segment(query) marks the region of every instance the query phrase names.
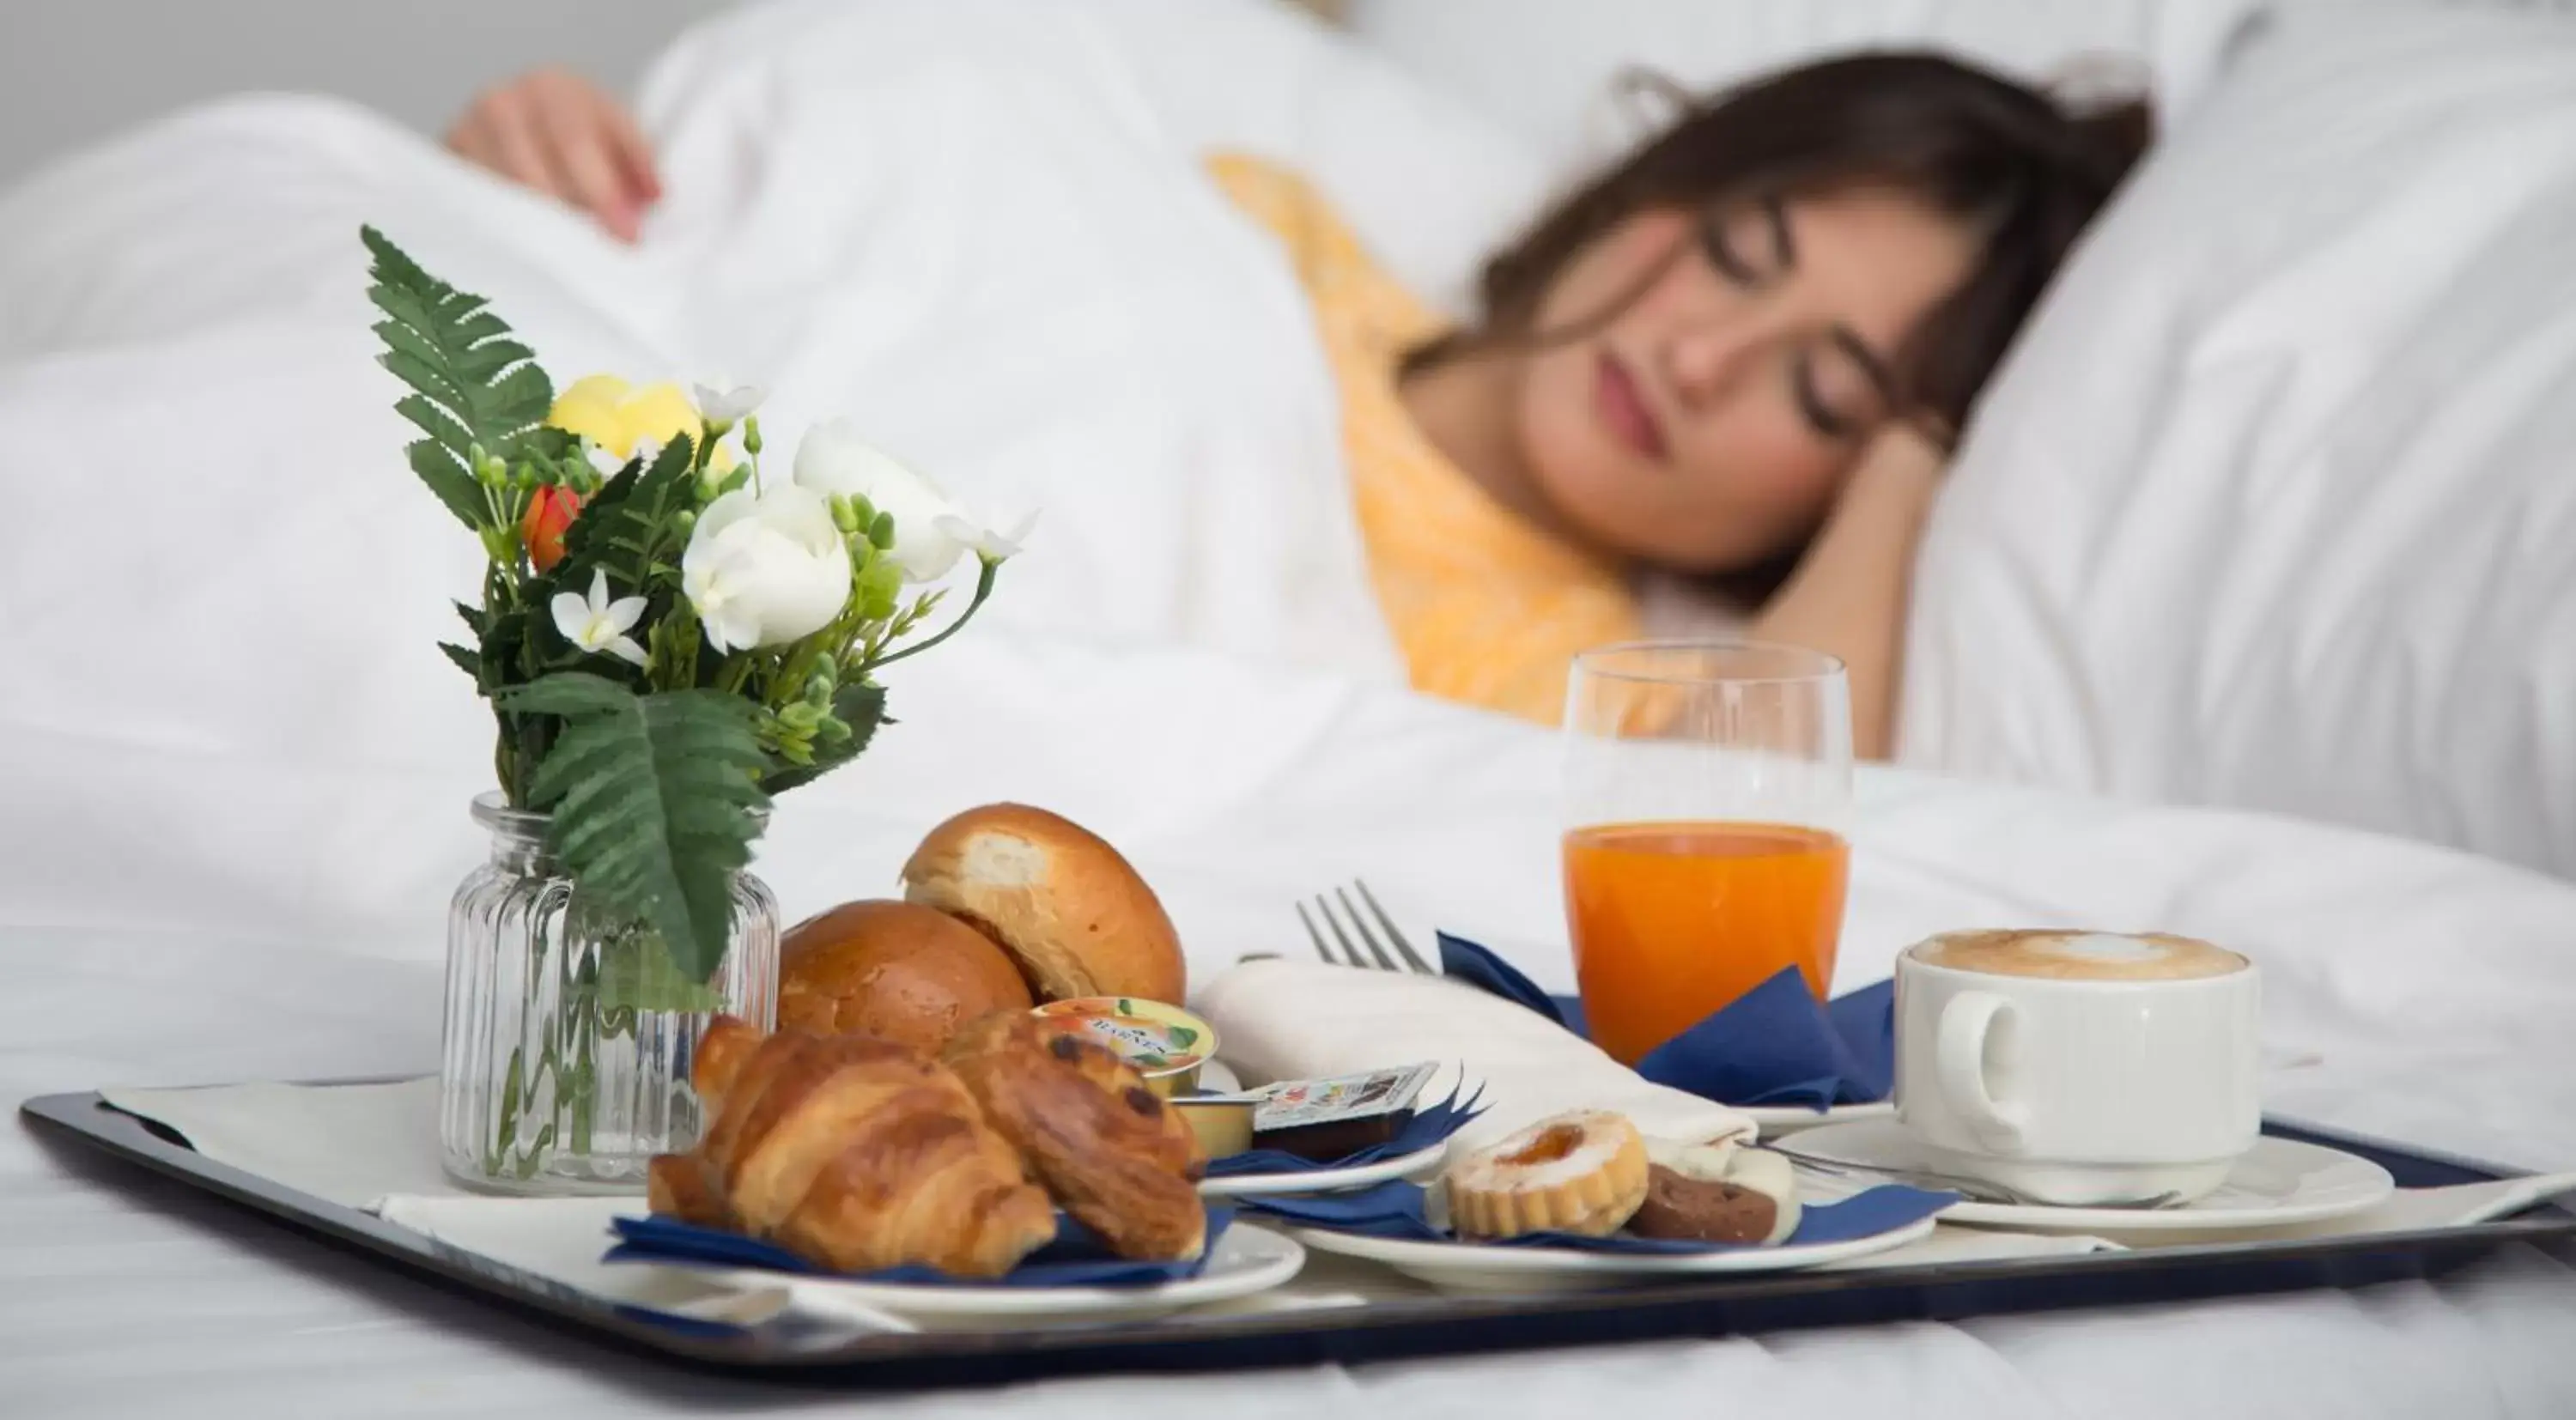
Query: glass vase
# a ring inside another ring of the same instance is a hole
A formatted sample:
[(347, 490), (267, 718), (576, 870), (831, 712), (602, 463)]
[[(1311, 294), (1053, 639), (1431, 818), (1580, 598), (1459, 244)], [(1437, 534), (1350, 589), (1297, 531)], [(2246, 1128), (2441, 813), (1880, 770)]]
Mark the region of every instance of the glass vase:
[(640, 1192), (651, 1156), (691, 1148), (702, 1124), (690, 1077), (696, 1043), (713, 1014), (734, 1014), (766, 1030), (774, 1024), (779, 928), (776, 902), (764, 884), (747, 871), (735, 877), (729, 948), (710, 981), (689, 982), (670, 964), (657, 933), (633, 919), (595, 910), (545, 848), (546, 816), (508, 808), (494, 793), (475, 799), (472, 815), (491, 835), (491, 857), (459, 886), (450, 908), (441, 1076), (442, 1161), (449, 1176), (475, 1190), (542, 1195)]

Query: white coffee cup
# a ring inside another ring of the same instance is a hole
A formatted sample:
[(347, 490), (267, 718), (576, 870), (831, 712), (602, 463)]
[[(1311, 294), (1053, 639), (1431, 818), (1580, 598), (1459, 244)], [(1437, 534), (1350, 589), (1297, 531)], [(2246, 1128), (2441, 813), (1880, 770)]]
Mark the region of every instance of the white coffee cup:
[(1989, 1181), (2036, 1201), (2077, 1206), (2131, 1201), (2168, 1193), (2192, 1200), (2213, 1191), (2258, 1137), (2259, 976), (2252, 961), (2209, 944), (2175, 936), (2069, 932), (1946, 933), (1909, 947), (1895, 963), (1895, 1107), (1933, 1169)]

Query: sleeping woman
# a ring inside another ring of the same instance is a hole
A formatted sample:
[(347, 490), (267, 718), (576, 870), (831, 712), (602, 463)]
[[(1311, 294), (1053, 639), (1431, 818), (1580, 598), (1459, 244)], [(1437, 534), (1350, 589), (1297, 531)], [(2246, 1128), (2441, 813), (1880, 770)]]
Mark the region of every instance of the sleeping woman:
[[(1747, 609), (1745, 635), (1828, 650), (1849, 667), (1856, 749), (1872, 759), (1890, 750), (1909, 572), (1918, 535), (1958, 428), (2052, 274), (2144, 149), (2150, 127), (2142, 105), (2074, 113), (2040, 91), (1941, 56), (1881, 52), (1798, 67), (1683, 106), (1665, 131), (1574, 189), (1487, 262), (1472, 320), (1450, 323), (1388, 276), (1314, 188), (1294, 173), (1244, 154), (1211, 155), (1209, 173), (1240, 209), (1275, 235), (1306, 290), (1341, 394), (1344, 456), (1375, 594), (1418, 690), (1548, 723), (1559, 717), (1572, 654), (1641, 634), (1640, 581), (1656, 573), (1687, 578)], [(586, 210), (613, 234), (632, 241), (658, 193), (653, 153), (617, 102), (572, 75), (546, 70), (486, 93), (447, 137), (462, 156)]]

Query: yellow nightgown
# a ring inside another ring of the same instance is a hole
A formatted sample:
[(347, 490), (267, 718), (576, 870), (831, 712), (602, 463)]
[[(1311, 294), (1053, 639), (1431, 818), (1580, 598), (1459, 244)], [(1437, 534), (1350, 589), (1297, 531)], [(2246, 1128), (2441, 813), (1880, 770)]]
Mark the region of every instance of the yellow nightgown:
[(1443, 320), (1382, 270), (1320, 194), (1297, 174), (1258, 158), (1226, 152), (1207, 159), (1209, 172), (1233, 202), (1281, 241), (1308, 296), (1341, 399), (1343, 444), (1355, 510), (1375, 595), (1418, 691), (1554, 725), (1562, 718), (1568, 662), (1577, 651), (1638, 636), (1638, 604), (1619, 572), (1541, 532), (1491, 498), (1439, 451), (1412, 421), (1398, 394), (1398, 366), (1405, 352), (1442, 330)]

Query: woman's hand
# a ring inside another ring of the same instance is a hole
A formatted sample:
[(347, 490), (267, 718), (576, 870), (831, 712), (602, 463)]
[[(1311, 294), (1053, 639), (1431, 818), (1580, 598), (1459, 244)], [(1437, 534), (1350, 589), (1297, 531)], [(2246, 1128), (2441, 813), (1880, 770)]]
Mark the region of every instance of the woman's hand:
[(467, 160), (591, 214), (608, 232), (629, 243), (638, 237), (644, 211), (662, 195), (650, 146), (617, 100), (570, 71), (550, 68), (532, 72), (484, 92), (446, 134), (446, 146)]
[(1921, 431), (1902, 423), (1888, 425), (1866, 448), (1822, 529), (1790, 579), (1749, 628), (1755, 637), (1827, 651), (1846, 665), (1856, 755), (1863, 760), (1883, 760), (1893, 751), (1896, 735), (1896, 704), (1911, 573), (1917, 541), (1941, 477), (1944, 457)]

